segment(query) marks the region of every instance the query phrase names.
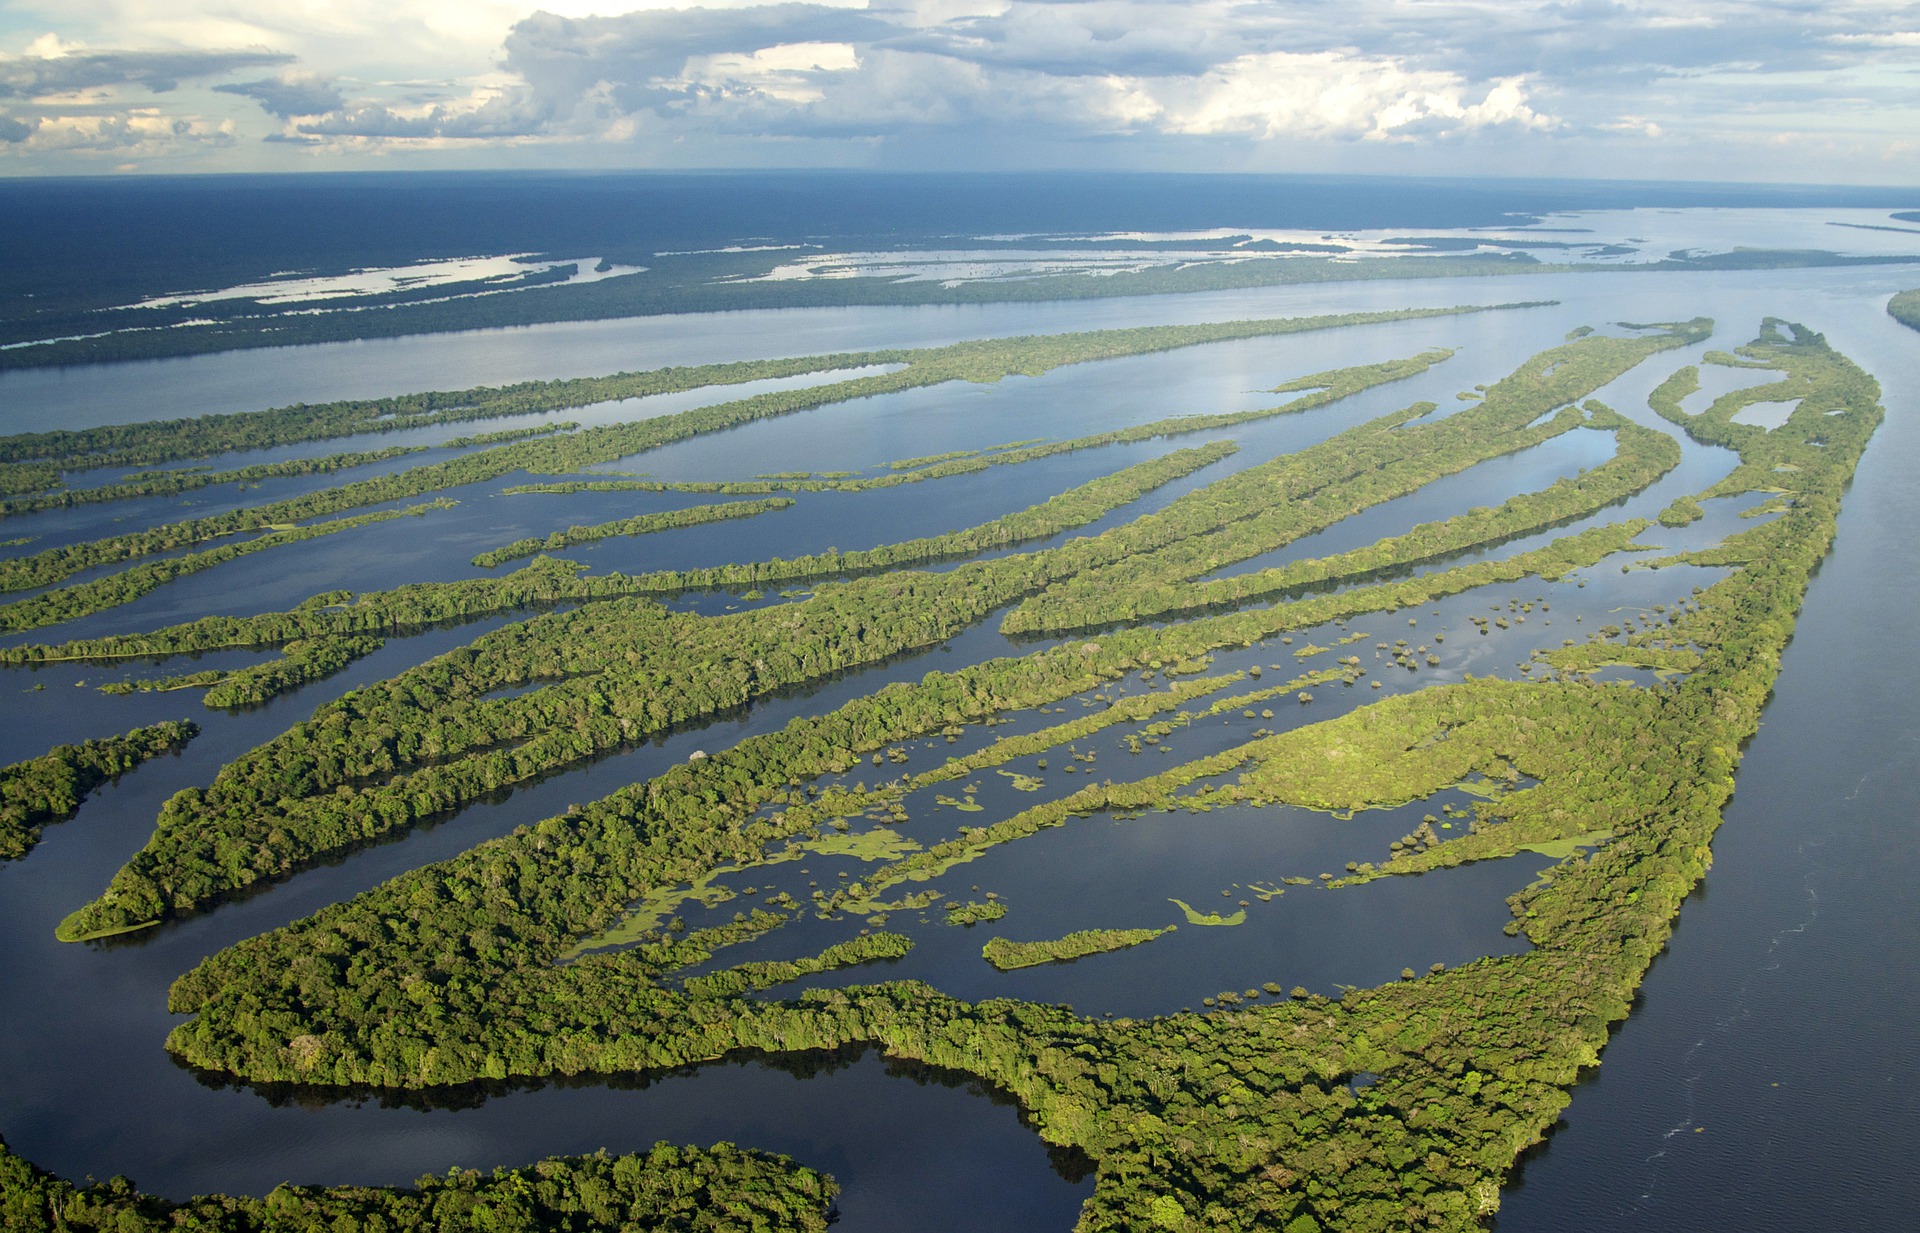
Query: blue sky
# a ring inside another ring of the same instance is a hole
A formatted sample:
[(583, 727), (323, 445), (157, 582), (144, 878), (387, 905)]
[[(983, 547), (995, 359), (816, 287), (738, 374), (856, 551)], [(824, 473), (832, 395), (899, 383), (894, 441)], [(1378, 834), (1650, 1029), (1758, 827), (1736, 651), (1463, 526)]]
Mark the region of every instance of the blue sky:
[(1920, 0), (1829, 0), (1823, 3), (1536, 0), (834, 0), (818, 3), (551, 0), (542, 7), (495, 0), (0, 0), (0, 175), (406, 168), (888, 167), (930, 169), (1078, 167), (1920, 184)]

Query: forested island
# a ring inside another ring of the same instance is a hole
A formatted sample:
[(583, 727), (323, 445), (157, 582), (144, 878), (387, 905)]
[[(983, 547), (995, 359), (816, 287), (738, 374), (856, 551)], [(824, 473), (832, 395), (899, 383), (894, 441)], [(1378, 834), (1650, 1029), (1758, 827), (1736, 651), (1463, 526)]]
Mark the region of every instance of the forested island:
[(0, 768), (0, 861), (23, 858), (38, 840), (42, 826), (72, 817), (87, 793), (154, 756), (177, 749), (197, 735), (198, 728), (190, 722), (174, 721), (140, 729), (120, 736), (59, 746), (37, 759)]
[[(222, 453), (537, 413), (793, 375), (819, 382), (623, 423), (450, 439), (446, 456), (278, 500), (11, 555), (0, 563), (4, 629), (22, 634), (109, 609), (198, 571), (372, 520), (435, 514), (464, 487), (524, 475), (503, 504), (709, 492), (749, 498), (571, 525), (483, 550), (473, 564), (518, 570), (371, 592), (318, 591), (294, 608), (0, 647), (9, 665), (146, 663), (210, 652), (278, 651), (271, 660), (128, 682), (124, 689), (206, 688), (209, 706), (253, 705), (333, 675), (405, 635), (489, 617), (494, 628), (319, 706), (165, 801), (145, 846), (58, 930), (71, 943), (153, 931), (500, 794), (950, 641), (990, 620), (1011, 649), (856, 692), (217, 952), (173, 983), (168, 1051), (200, 1074), (333, 1098), (589, 1076), (657, 1076), (720, 1061), (862, 1047), (969, 1077), (1014, 1100), (1040, 1139), (1092, 1162), (1080, 1231), (1481, 1228), (1522, 1153), (1541, 1140), (1621, 1019), (1711, 858), (1709, 845), (1855, 468), (1882, 417), (1878, 383), (1809, 327), (1768, 318), (1744, 347), (1697, 354), (1716, 326), (1707, 319), (1581, 329), (1458, 399), (1348, 415), (1342, 402), (1458, 363), (1444, 348), (1298, 376), (1252, 411), (1198, 411), (1086, 436), (925, 453), (864, 472), (656, 480), (588, 471), (711, 433), (952, 381), (983, 382), (1176, 348), (1479, 311), (1442, 309), (1103, 331), (639, 373), (0, 439), (10, 517), (407, 461), (414, 446), (212, 471)], [(264, 1197), (161, 1202), (122, 1180), (77, 1187), (0, 1150), (0, 1214), (25, 1229), (521, 1228), (822, 1229), (836, 1183), (807, 1164), (722, 1143), (424, 1179), (416, 1190), (285, 1186)], [(1263, 907), (1527, 853), (1551, 863), (1508, 900), (1514, 949), (1327, 996), (1256, 971), (1192, 1009), (1118, 1018), (1013, 996), (964, 1001), (926, 981), (887, 976), (944, 930), (999, 980), (1121, 960), (1238, 929)], [(1161, 918), (1129, 924), (1090, 901), (1078, 928), (1041, 932), (977, 870), (1042, 835), (1162, 813), (1295, 809), (1344, 816), (1429, 807), (1405, 835), (1338, 865), (1238, 883), (1210, 905), (1164, 895)], [(1155, 451), (992, 520), (874, 546), (625, 574), (547, 555), (693, 527), (793, 519), (805, 500), (846, 500), (1118, 447)], [(0, 856), (16, 857), (96, 784), (194, 735), (171, 723), (7, 767)], [(1598, 444), (1592, 467), (1349, 547), (1273, 555), (1475, 469), (1574, 438)], [(1482, 599), (1479, 634), (1536, 621), (1517, 670), (1423, 684), (1459, 642), (1425, 625), (1441, 600)], [(1671, 601), (1591, 626), (1562, 597), (1605, 575), (1681, 577)], [(1312, 444), (1251, 457), (1236, 437), (1311, 411), (1344, 417)], [(1696, 446), (1727, 452), (1719, 478), (1636, 510)], [(1621, 377), (1665, 364), (1643, 409), (1597, 401)], [(1710, 365), (1766, 377), (1688, 411)], [(1744, 526), (1707, 544), (1661, 542), (1736, 507)], [(709, 592), (754, 599), (736, 611), (704, 611), (675, 601)], [(197, 464), (66, 488), (77, 473)], [(1736, 418), (1770, 401), (1793, 405), (1772, 429)]]
[(705, 1233), (743, 1229), (811, 1233), (827, 1229), (836, 1188), (831, 1179), (779, 1157), (720, 1144), (703, 1150), (659, 1144), (646, 1153), (550, 1159), (523, 1168), (423, 1177), (414, 1189), (283, 1186), (258, 1199), (208, 1195), (179, 1204), (143, 1195), (124, 1177), (80, 1187), (42, 1172), (0, 1144), (0, 1225), (15, 1233), (168, 1233), (183, 1229), (217, 1229), (234, 1233), (295, 1233), (336, 1228), (444, 1233), (521, 1233), (578, 1227), (665, 1230)]
[(1899, 293), (1892, 297), (1888, 305), (1888, 313), (1903, 324), (1920, 331), (1920, 288)]

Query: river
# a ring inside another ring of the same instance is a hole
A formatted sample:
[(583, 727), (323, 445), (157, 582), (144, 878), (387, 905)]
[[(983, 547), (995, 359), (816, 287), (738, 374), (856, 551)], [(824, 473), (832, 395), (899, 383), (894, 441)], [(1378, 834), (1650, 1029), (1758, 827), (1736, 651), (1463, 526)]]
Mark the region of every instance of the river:
[[(636, 464), (662, 475), (731, 479), (766, 470), (851, 468), (1031, 436), (1062, 437), (1177, 414), (1261, 405), (1260, 389), (1311, 371), (1457, 346), (1454, 360), (1336, 407), (1238, 430), (1237, 467), (1317, 439), (1367, 414), (1491, 382), (1577, 325), (1714, 316), (1721, 349), (1749, 340), (1766, 314), (1806, 323), (1882, 380), (1889, 418), (1865, 457), (1715, 845), (1715, 866), (1594, 1074), (1506, 1196), (1501, 1230), (1897, 1227), (1920, 1196), (1907, 1156), (1920, 1135), (1916, 1093), (1920, 854), (1912, 786), (1920, 769), (1920, 689), (1908, 629), (1919, 602), (1920, 338), (1882, 312), (1912, 272), (1854, 268), (1732, 273), (1624, 273), (1348, 284), (1074, 304), (803, 310), (578, 324), (0, 375), (9, 429), (105, 422), (716, 360), (940, 343), (966, 337), (1380, 308), (1555, 299), (1558, 306), (1203, 347), (954, 390), (913, 391), (667, 448)], [(105, 697), (79, 684), (182, 668), (6, 670), (0, 762), (33, 756), (52, 744), (190, 713), (208, 729), (186, 752), (126, 775), (0, 877), (0, 1132), (26, 1157), (71, 1177), (125, 1173), (158, 1194), (263, 1190), (282, 1180), (375, 1183), (572, 1152), (723, 1139), (785, 1152), (841, 1177), (844, 1229), (1067, 1229), (1091, 1184), (1080, 1162), (1053, 1157), (1008, 1104), (972, 1084), (859, 1055), (802, 1074), (757, 1063), (719, 1065), (629, 1088), (600, 1082), (466, 1095), (455, 1108), (282, 1098), (204, 1084), (163, 1053), (165, 987), (203, 955), (513, 826), (891, 681), (1009, 651), (990, 623), (938, 648), (593, 764), (190, 920), (114, 945), (60, 946), (51, 929), (141, 844), (161, 801), (340, 693), (467, 640), (480, 626), (406, 638), (333, 678), (244, 715), (207, 712), (179, 693)], [(1140, 1015), (1250, 983), (1373, 984), (1412, 962), (1455, 962), (1504, 947), (1502, 898), (1532, 873), (1486, 865), (1341, 896), (1291, 895), (1245, 930), (1193, 930), (1109, 960), (996, 980), (952, 931), (901, 963), (965, 996), (1005, 992)], [(476, 574), (464, 558), (494, 543), (612, 514), (570, 499), (497, 496), (508, 480), (457, 492), (461, 508), (245, 559), (78, 623), (73, 635), (148, 627), (183, 613), (280, 609), (317, 590)], [(1104, 901), (1144, 919), (1172, 864), (1201, 892), (1257, 869), (1313, 874), (1357, 838), (1303, 823), (1283, 832), (1228, 815), (1112, 827), (1116, 842), (1070, 826), (968, 870), (965, 881), (1004, 886), (1062, 930), (1082, 920), (1058, 905)], [(850, 498), (811, 493), (790, 511), (571, 552), (596, 568), (656, 568), (877, 543), (971, 525), (1155, 452), (1098, 451)], [(1465, 618), (1490, 602), (1480, 594), (1437, 605), (1421, 626), (1459, 649), (1420, 682), (1501, 670), (1562, 632), (1558, 621), (1664, 595), (1675, 583), (1597, 571), (1589, 588), (1551, 587), (1555, 626), (1479, 640)], [(1491, 469), (1402, 501), (1403, 525), (1499, 499), (1591, 462), (1591, 433), (1559, 453)], [(1599, 396), (1648, 423), (1644, 394), (1697, 349), (1648, 362)], [(1710, 480), (1724, 464), (1689, 443), (1683, 492)], [(48, 535), (95, 535), (96, 513), (45, 518)], [(1219, 657), (1220, 670), (1286, 657), (1271, 645)], [(1326, 690), (1301, 723), (1363, 700)], [(1374, 849), (1409, 822), (1362, 818)], [(1020, 802), (996, 783), (980, 799), (1003, 812)]]

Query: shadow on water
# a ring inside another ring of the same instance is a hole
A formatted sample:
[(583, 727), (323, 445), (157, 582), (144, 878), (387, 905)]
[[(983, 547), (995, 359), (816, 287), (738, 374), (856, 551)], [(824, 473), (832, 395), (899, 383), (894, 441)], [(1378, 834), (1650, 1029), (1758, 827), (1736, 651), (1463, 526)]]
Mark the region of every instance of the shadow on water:
[[(563, 1151), (632, 1150), (659, 1140), (698, 1143), (732, 1140), (787, 1154), (833, 1173), (842, 1185), (839, 1228), (872, 1233), (908, 1228), (957, 1233), (983, 1226), (1069, 1228), (1091, 1189), (1095, 1163), (1082, 1152), (1044, 1144), (1013, 1096), (970, 1075), (884, 1055), (869, 1045), (777, 1055), (744, 1053), (672, 1071), (564, 1077), (534, 1082), (481, 1083), (416, 1092), (233, 1084), (221, 1077), (190, 1072), (205, 1092), (245, 1097), (250, 1121), (308, 1129), (264, 1154), (271, 1160), (288, 1152), (363, 1184), (411, 1180), (454, 1138), (487, 1144), (471, 1167), (518, 1163)], [(372, 1158), (345, 1137), (345, 1126), (384, 1126), (381, 1155)], [(263, 1176), (264, 1161), (249, 1161), (241, 1171)]]

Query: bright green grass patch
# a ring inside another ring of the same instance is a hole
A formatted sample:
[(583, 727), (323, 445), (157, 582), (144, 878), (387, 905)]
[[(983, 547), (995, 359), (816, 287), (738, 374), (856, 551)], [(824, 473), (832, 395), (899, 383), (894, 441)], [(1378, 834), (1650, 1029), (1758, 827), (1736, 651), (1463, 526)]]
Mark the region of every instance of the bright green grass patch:
[(1185, 902), (1176, 898), (1169, 898), (1170, 902), (1181, 908), (1189, 924), (1201, 926), (1227, 927), (1240, 925), (1245, 922), (1247, 913), (1244, 908), (1238, 910), (1230, 916), (1225, 916), (1215, 913), (1202, 914)]
[(956, 926), (969, 926), (976, 923), (1001, 919), (1007, 914), (1007, 907), (995, 898), (984, 902), (970, 901), (964, 904), (951, 905), (947, 911), (946, 924)]
[(1519, 846), (1518, 851), (1534, 853), (1558, 860), (1564, 860), (1588, 848), (1596, 847), (1613, 839), (1613, 832), (1602, 831), (1554, 840), (1523, 844)]

